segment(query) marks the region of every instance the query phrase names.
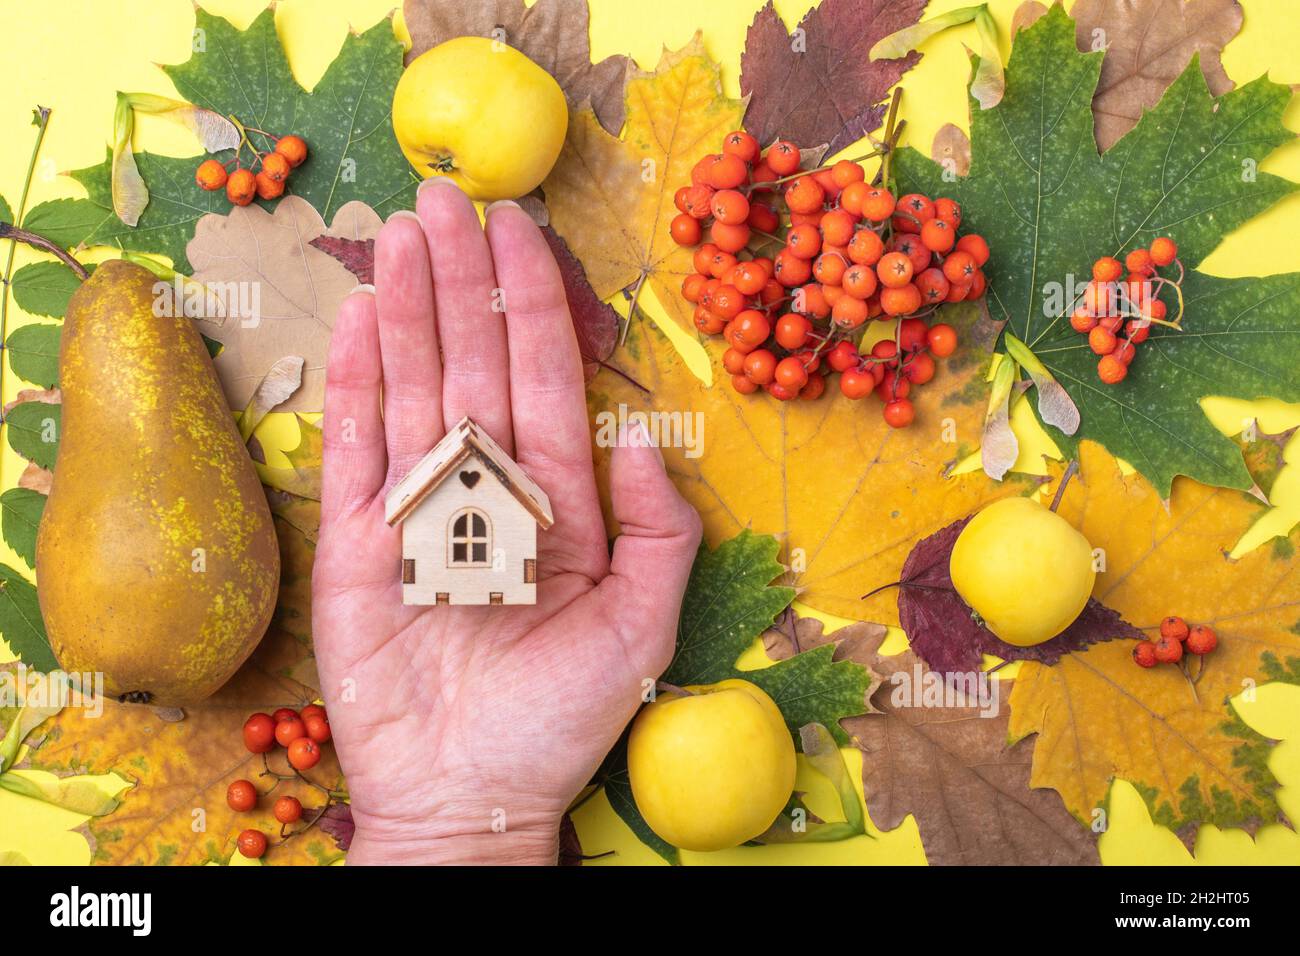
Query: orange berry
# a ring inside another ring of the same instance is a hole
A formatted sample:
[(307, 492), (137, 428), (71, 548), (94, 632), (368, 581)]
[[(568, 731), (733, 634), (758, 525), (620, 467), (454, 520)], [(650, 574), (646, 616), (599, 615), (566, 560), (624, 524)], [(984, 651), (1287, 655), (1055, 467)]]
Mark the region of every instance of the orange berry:
[(1154, 642), (1154, 652), (1156, 660), (1162, 663), (1176, 663), (1180, 661), (1184, 652), (1182, 642), (1162, 636)]
[(1154, 271), (1154, 265), (1151, 254), (1145, 249), (1135, 249), (1126, 255), (1125, 264), (1129, 272), (1142, 276), (1149, 275)]
[(834, 181), (841, 189), (845, 189), (853, 183), (865, 181), (865, 171), (861, 165), (849, 160), (840, 160), (831, 167), (831, 175)]
[(239, 206), (246, 206), (252, 202), (257, 192), (257, 184), (255, 176), (250, 170), (240, 168), (230, 174), (226, 183), (226, 194), (229, 201), (233, 204)]
[(680, 213), (671, 220), (669, 232), (673, 241), (682, 246), (693, 246), (699, 243), (702, 237), (702, 228), (699, 220), (686, 213)]
[(278, 139), (274, 151), (287, 159), (291, 167), (295, 168), (301, 165), (307, 157), (307, 143), (296, 135), (289, 135)]
[(717, 221), (730, 225), (736, 225), (747, 222), (750, 210), (750, 205), (746, 197), (738, 191), (733, 189), (722, 189), (713, 194), (710, 205), (711, 213)]
[(1132, 651), (1133, 660), (1141, 667), (1146, 668), (1153, 668), (1158, 662), (1155, 653), (1155, 645), (1152, 641), (1144, 640), (1136, 643)]
[(882, 290), (880, 294), (880, 304), (884, 313), (893, 316), (906, 315), (918, 310), (923, 305), (923, 296), (918, 287), (910, 282), (901, 286), (889, 287)]
[(887, 403), (883, 410), (883, 416), (887, 424), (894, 428), (902, 428), (911, 424), (915, 416), (914, 407), (910, 400), (901, 397)]
[(818, 281), (827, 285), (839, 285), (848, 266), (843, 255), (835, 252), (823, 252), (814, 263), (813, 272)]
[(788, 288), (792, 288), (805, 284), (810, 280), (812, 273), (811, 261), (801, 257), (787, 247), (779, 252), (775, 259), (774, 277), (782, 285)]
[(722, 153), (735, 155), (747, 163), (753, 163), (759, 158), (760, 148), (758, 141), (750, 134), (742, 130), (738, 130), (727, 134), (723, 141)]
[(715, 221), (710, 227), (710, 239), (722, 251), (734, 254), (744, 248), (748, 242), (751, 234), (750, 227), (746, 224), (728, 224)]
[(287, 746), (287, 760), (293, 768), (300, 771), (304, 771), (312, 768), (318, 763), (321, 757), (321, 745), (309, 737), (304, 736), (294, 740)]
[(1123, 273), (1124, 267), (1117, 259), (1108, 256), (1098, 259), (1094, 264), (1092, 270), (1093, 279), (1099, 283), (1106, 283), (1118, 281)]
[(222, 188), (227, 182), (228, 174), (223, 164), (216, 159), (207, 159), (197, 167), (195, 178), (198, 185), (205, 190), (214, 191)]
[(286, 183), (282, 180), (276, 180), (268, 175), (263, 171), (259, 171), (255, 177), (257, 196), (263, 200), (270, 200), (280, 197), (284, 192)]
[(822, 239), (821, 235), (815, 227), (810, 225), (798, 225), (789, 230), (786, 239), (786, 248), (794, 255), (802, 259), (810, 260), (816, 257), (820, 251)]
[(777, 343), (784, 348), (791, 351), (797, 350), (805, 344), (812, 329), (812, 324), (806, 316), (798, 313), (787, 313), (779, 318), (776, 323), (774, 335)]
[(951, 355), (955, 350), (958, 343), (958, 336), (954, 327), (945, 323), (939, 323), (930, 327), (927, 333), (927, 344), (932, 354), (941, 358)]
[(262, 167), (261, 172), (273, 180), (283, 182), (289, 175), (292, 167), (289, 161), (284, 155), (277, 152), (269, 152), (262, 157)]
[(775, 232), (780, 224), (780, 219), (770, 206), (761, 203), (751, 202), (749, 215), (746, 221), (752, 228), (762, 232), (771, 233)]
[(851, 329), (857, 328), (864, 324), (869, 317), (869, 309), (865, 300), (846, 294), (839, 297), (832, 306), (831, 317), (834, 324), (842, 328)]
[(1095, 354), (1108, 356), (1115, 348), (1117, 344), (1117, 338), (1112, 332), (1103, 327), (1099, 326), (1090, 331), (1088, 335), (1089, 346)]
[(840, 207), (854, 217), (863, 217), (863, 202), (873, 188), (864, 182), (851, 183), (842, 190), (839, 199)]
[(873, 187), (864, 194), (861, 203), (861, 212), (864, 217), (874, 222), (882, 222), (895, 212), (896, 204), (894, 196), (888, 190), (881, 187)]
[(906, 286), (910, 283), (914, 272), (912, 260), (902, 252), (890, 252), (882, 256), (876, 266), (881, 284), (889, 288), (897, 288)]
[(1195, 625), (1190, 630), (1185, 642), (1187, 650), (1194, 654), (1201, 655), (1211, 653), (1217, 646), (1217, 634), (1211, 627), (1204, 625)]
[(923, 225), (920, 233), (922, 244), (931, 251), (942, 254), (948, 252), (953, 246), (956, 240), (955, 230), (949, 222), (940, 218), (935, 218), (928, 221)]
[(239, 834), (236, 841), (238, 852), (247, 859), (260, 859), (265, 853), (268, 846), (268, 841), (264, 833), (254, 829), (246, 829)]
[(794, 356), (789, 356), (779, 361), (776, 365), (774, 373), (774, 381), (788, 389), (797, 390), (802, 388), (808, 381), (808, 374), (801, 359)]
[(1085, 307), (1080, 307), (1073, 312), (1070, 319), (1070, 323), (1073, 329), (1077, 332), (1086, 334), (1098, 325), (1098, 319)]
[(793, 213), (812, 213), (820, 210), (825, 200), (825, 191), (812, 177), (804, 175), (785, 186), (785, 198), (787, 206)]
[(793, 143), (787, 140), (782, 140), (773, 144), (767, 151), (764, 158), (771, 169), (780, 178), (794, 173), (799, 167), (801, 157), (798, 147)]
[(855, 229), (854, 219), (849, 213), (841, 209), (834, 209), (825, 213), (821, 218), (819, 226), (821, 231), (823, 243), (828, 246), (846, 246), (853, 237)]
[(1121, 381), (1126, 377), (1128, 369), (1127, 365), (1113, 354), (1103, 355), (1098, 364), (1098, 374), (1101, 381), (1106, 384), (1115, 384)]
[(862, 369), (850, 368), (842, 373), (840, 379), (840, 389), (845, 396), (851, 399), (862, 399), (875, 388), (875, 379), (871, 373)]
[(744, 364), (744, 375), (757, 385), (763, 385), (773, 381), (776, 367), (776, 359), (772, 352), (766, 349), (757, 349), (747, 355)]
[(808, 378), (807, 382), (800, 391), (799, 395), (800, 399), (807, 400), (814, 400), (820, 397), (824, 393), (826, 378), (824, 375), (816, 374), (811, 374)]
[(969, 253), (974, 258), (976, 265), (982, 268), (988, 261), (990, 254), (989, 248), (983, 237), (977, 234), (971, 233), (959, 238), (956, 243), (956, 249)]
[(864, 228), (857, 231), (848, 245), (848, 257), (855, 263), (862, 265), (876, 265), (880, 260), (885, 250), (884, 244), (879, 235), (872, 230)]
[(935, 217), (949, 222), (955, 230), (960, 224), (962, 219), (962, 211), (960, 205), (953, 199), (942, 197), (935, 200)]
[(1183, 641), (1188, 637), (1189, 628), (1185, 620), (1181, 616), (1171, 615), (1162, 619), (1160, 626), (1160, 635)]
[(856, 298), (864, 300), (877, 290), (878, 282), (875, 271), (870, 267), (855, 264), (844, 272), (842, 279), (842, 287), (847, 294)]
[(748, 163), (735, 154), (724, 153), (710, 166), (707, 172), (707, 183), (717, 189), (733, 189), (745, 183), (749, 173)]
[(1149, 250), (1150, 258), (1156, 266), (1163, 267), (1172, 264), (1176, 258), (1178, 250), (1176, 244), (1170, 239), (1166, 237), (1160, 237), (1152, 241)]
[(741, 394), (751, 394), (757, 391), (759, 386), (742, 374), (732, 375), (732, 383), (734, 390)]

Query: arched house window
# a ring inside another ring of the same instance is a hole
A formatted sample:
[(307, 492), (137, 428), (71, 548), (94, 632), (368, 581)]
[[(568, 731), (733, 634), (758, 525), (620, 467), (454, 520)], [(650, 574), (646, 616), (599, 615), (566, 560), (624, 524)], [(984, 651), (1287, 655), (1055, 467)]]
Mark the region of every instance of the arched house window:
[(465, 508), (452, 515), (449, 539), (449, 567), (478, 567), (489, 566), (491, 562), (491, 527), (487, 516), (477, 509)]

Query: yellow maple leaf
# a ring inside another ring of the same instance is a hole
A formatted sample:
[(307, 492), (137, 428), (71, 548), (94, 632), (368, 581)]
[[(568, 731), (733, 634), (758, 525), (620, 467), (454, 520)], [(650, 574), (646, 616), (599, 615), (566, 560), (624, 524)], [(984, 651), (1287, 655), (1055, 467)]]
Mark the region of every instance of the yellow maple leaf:
[[(1079, 478), (1068, 487), (1059, 510), (1105, 557), (1105, 570), (1099, 574), (1093, 596), (1154, 635), (1163, 616), (1174, 614), (1216, 628), (1220, 641), (1193, 687), (1176, 666), (1139, 669), (1131, 659), (1133, 641), (1111, 641), (1067, 655), (1053, 667), (1026, 661), (1010, 695), (1012, 740), (1037, 732), (1030, 784), (1058, 789), (1071, 812), (1088, 823), (1105, 803), (1112, 778), (1128, 780), (1144, 795), (1154, 821), (1194, 837), (1194, 823), (1239, 826), (1278, 821), (1276, 782), (1266, 763), (1273, 742), (1245, 726), (1229, 699), (1271, 679), (1300, 684), (1300, 576), (1292, 559), (1295, 535), (1232, 560), (1228, 554), (1243, 531), (1266, 509), (1248, 494), (1176, 479), (1167, 511), (1157, 492), (1137, 474), (1123, 475), (1113, 458), (1096, 444), (1081, 445)], [(1190, 657), (1190, 674), (1198, 675), (1198, 659)]]
[[(166, 722), (149, 707), (104, 700), (102, 716), (94, 717), (82, 709), (66, 708), (41, 727), (46, 739), (31, 754), (30, 766), (62, 775), (115, 772), (132, 783), (115, 812), (88, 822), (96, 862), (116, 864), (190, 864), (230, 860), (237, 834), (248, 827), (262, 830), (272, 842), (265, 861), (278, 864), (330, 863), (344, 856), (331, 838), (316, 827), (278, 846), (280, 827), (270, 812), (276, 796), (295, 795), (305, 806), (304, 821), (326, 802), (326, 794), (297, 779), (278, 782), (264, 774), (263, 757), (249, 753), (243, 745), (242, 724), (251, 713), (284, 706), (301, 707), (319, 695), (303, 678), (310, 673), (310, 575), (314, 549), (305, 536), (277, 513), (276, 526), (281, 546), (282, 578), (280, 600), (272, 627), (250, 659), (216, 695), (184, 711), (184, 720)], [(241, 814), (228, 808), (225, 789), (241, 777), (252, 781), (265, 795), (253, 811)], [(331, 746), (326, 743), (321, 762), (306, 775), (327, 788), (337, 788), (343, 780)], [(291, 774), (282, 750), (267, 755), (272, 770)], [(318, 503), (298, 500), (293, 512), (315, 508), (314, 524), (319, 524)]]
[(708, 57), (699, 32), (680, 51), (664, 51), (654, 73), (638, 73), (629, 80), (626, 95), (627, 119), (622, 139), (607, 134), (589, 108), (573, 112), (563, 152), (543, 186), (552, 225), (582, 263), (596, 295), (605, 300), (626, 288), (643, 285), (651, 289), (676, 322), (691, 330), (692, 307), (678, 295), (682, 279), (692, 272), (691, 251), (674, 243), (667, 232), (670, 221), (678, 212), (673, 202), (675, 190), (690, 183), (690, 170), (703, 155), (720, 151), (724, 134), (740, 127), (745, 103), (723, 96), (719, 65)]
[[(636, 383), (604, 371), (588, 386), (598, 465), (604, 483), (609, 447), (616, 438), (618, 424), (636, 411), (650, 416), (650, 434), (660, 444), (675, 484), (703, 518), (707, 539), (714, 545), (746, 528), (779, 538), (782, 560), (791, 568), (789, 583), (801, 590), (800, 600), (817, 610), (847, 618), (897, 624), (896, 597), (887, 591), (864, 602), (861, 597), (876, 586), (897, 580), (905, 559), (916, 541), (997, 497), (1027, 492), (1038, 480), (1017, 477), (998, 485), (979, 473), (945, 477), (950, 466), (977, 448), (982, 430), (993, 327), (973, 304), (944, 308), (942, 318), (958, 328), (962, 343), (931, 382), (912, 391), (917, 418), (909, 428), (893, 429), (884, 423), (878, 398), (850, 401), (838, 393), (838, 376), (832, 376), (826, 394), (814, 401), (780, 402), (761, 392), (748, 396), (737, 393), (725, 379), (710, 386), (700, 382), (657, 329), (645, 322), (632, 324), (626, 345), (610, 362)], [(715, 337), (704, 344), (716, 365), (724, 345)], [(882, 332), (893, 324), (874, 324)]]

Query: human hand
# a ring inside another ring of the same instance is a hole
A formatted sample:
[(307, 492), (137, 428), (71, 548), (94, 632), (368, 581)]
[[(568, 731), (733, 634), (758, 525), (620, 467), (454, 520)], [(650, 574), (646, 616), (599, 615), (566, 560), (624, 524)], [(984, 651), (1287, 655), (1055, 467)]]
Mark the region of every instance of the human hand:
[[(325, 404), (322, 515), (312, 583), (314, 645), (337, 752), (347, 779), (356, 831), (349, 862), (556, 862), (560, 817), (596, 769), (640, 704), (643, 681), (661, 674), (671, 660), (681, 599), (700, 537), (700, 519), (670, 483), (658, 450), (632, 435), (613, 454), (610, 480), (613, 511), (623, 530), (610, 556), (594, 478), (581, 360), (557, 265), (536, 225), (514, 203), (491, 206), (482, 228), (469, 199), (448, 179), (434, 178), (419, 189), (416, 213), (395, 213), (375, 241), (375, 287), (359, 287), (340, 308), (329, 351)], [(469, 415), (521, 464), (552, 500), (555, 525), (539, 533), (537, 603), (533, 606), (402, 606), (400, 529), (384, 521), (384, 495), (463, 415)], [(496, 290), (504, 297), (505, 314), (492, 310)]]

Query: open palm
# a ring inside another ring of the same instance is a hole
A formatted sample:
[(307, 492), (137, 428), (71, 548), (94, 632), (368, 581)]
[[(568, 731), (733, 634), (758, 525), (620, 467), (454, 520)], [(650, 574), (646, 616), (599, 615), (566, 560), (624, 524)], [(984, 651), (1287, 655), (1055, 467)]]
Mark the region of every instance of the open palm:
[[(375, 288), (361, 287), (346, 300), (335, 323), (327, 370), (322, 521), (313, 578), (313, 637), (336, 746), (348, 783), (357, 830), (349, 857), (352, 862), (555, 861), (559, 819), (638, 707), (644, 683), (664, 670), (672, 655), (679, 604), (700, 535), (698, 516), (675, 491), (643, 433), (629, 435), (614, 452), (610, 477), (613, 508), (623, 532), (609, 552), (594, 479), (580, 355), (557, 267), (539, 230), (515, 204), (494, 204), (481, 227), (471, 202), (453, 183), (439, 178), (421, 186), (416, 213), (397, 213), (383, 226), (375, 243)], [(384, 523), (384, 494), (464, 415), (470, 416), (510, 453), (551, 498), (556, 524), (539, 535), (537, 605), (510, 607), (403, 607), (401, 588), (401, 531)]]

